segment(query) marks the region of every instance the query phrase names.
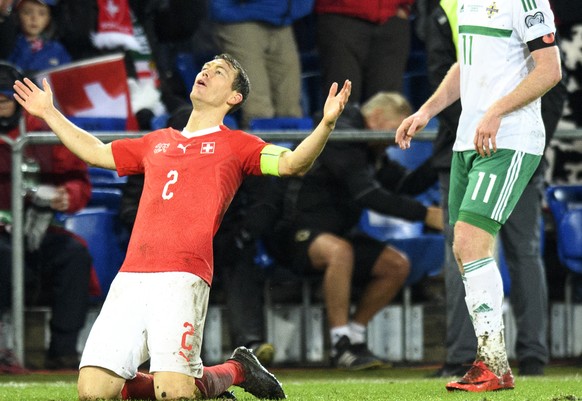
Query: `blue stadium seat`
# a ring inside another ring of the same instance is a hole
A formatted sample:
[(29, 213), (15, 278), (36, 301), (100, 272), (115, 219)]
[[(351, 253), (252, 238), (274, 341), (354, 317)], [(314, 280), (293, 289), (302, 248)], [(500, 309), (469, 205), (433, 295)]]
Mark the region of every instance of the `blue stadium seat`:
[(83, 238), (87, 243), (89, 251), (93, 259), (93, 263), (102, 291), (102, 296), (93, 301), (102, 301), (106, 295), (113, 279), (117, 273), (124, 259), (125, 255), (124, 239), (126, 235), (121, 227), (117, 222), (117, 213), (104, 207), (88, 207), (74, 214), (70, 214), (62, 216), (64, 220), (64, 227)]
[(91, 197), (88, 203), (87, 207), (104, 207), (115, 212), (119, 211), (122, 195), (122, 190), (118, 188), (97, 187), (93, 187), (91, 191)]
[(154, 116), (150, 121), (151, 129), (154, 130), (162, 129), (167, 127), (167, 123), (169, 116), (169, 114), (160, 114), (162, 115)]
[(556, 185), (547, 188), (546, 195), (548, 204), (554, 218), (557, 236), (557, 242), (558, 258), (563, 265), (574, 273), (582, 274), (582, 186), (578, 185)]
[[(260, 132), (263, 131), (274, 131), (297, 130), (313, 130), (313, 119), (309, 117), (274, 117), (272, 118), (254, 118), (249, 121), (249, 127), (250, 131)], [(272, 141), (275, 144), (293, 149), (295, 144), (289, 141), (280, 142)]]
[[(391, 146), (387, 147), (386, 152), (390, 160), (395, 161), (409, 170), (414, 170), (424, 163), (432, 155), (433, 149), (433, 143), (430, 141), (412, 141), (410, 149), (403, 150), (396, 146)], [(440, 204), (440, 190), (438, 182), (435, 182), (432, 186), (423, 193), (416, 197), (419, 201), (426, 205), (433, 205)]]
[[(426, 276), (432, 276), (437, 274), (442, 270), (444, 261), (444, 235), (440, 233), (425, 233), (423, 222), (411, 222), (365, 210), (360, 218), (360, 229), (377, 240), (388, 243), (404, 252), (408, 257), (411, 263), (411, 271), (405, 285), (411, 285), (419, 281)], [(432, 155), (433, 143), (429, 141), (413, 141), (409, 150), (403, 150), (395, 146), (389, 146), (386, 150), (388, 157), (408, 169), (413, 170), (418, 167)], [(440, 195), (438, 183), (436, 183), (424, 193), (419, 195), (417, 199), (426, 205), (438, 204), (440, 200)]]
[(379, 214), (369, 210), (365, 210), (362, 215), (358, 226), (363, 232), (380, 241), (391, 245), (405, 253), (409, 258), (411, 265), (411, 270), (405, 285), (413, 285), (427, 276), (433, 276), (439, 274), (443, 267), (444, 259), (444, 236), (439, 233), (425, 233), (423, 222), (410, 222), (396, 218)]
[(91, 183), (94, 188), (99, 187), (121, 188), (127, 183), (127, 177), (120, 177), (115, 170), (111, 170), (97, 167), (89, 167), (88, 172)]
[(192, 53), (188, 52), (181, 52), (176, 55), (175, 63), (175, 67), (179, 74), (182, 80), (185, 87), (189, 91), (193, 84), (197, 74), (199, 72), (199, 68), (195, 59)]
[(250, 120), (249, 125), (249, 129), (252, 131), (287, 130), (309, 130), (313, 129), (313, 120), (309, 117), (274, 117), (272, 118), (255, 118)]

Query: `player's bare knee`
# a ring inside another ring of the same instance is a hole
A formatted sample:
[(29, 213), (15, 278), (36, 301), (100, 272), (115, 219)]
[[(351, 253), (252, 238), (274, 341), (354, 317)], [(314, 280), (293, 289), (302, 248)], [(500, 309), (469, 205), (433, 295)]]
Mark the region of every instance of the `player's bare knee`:
[(161, 400), (177, 400), (186, 399), (191, 400), (201, 398), (200, 393), (197, 388), (193, 378), (182, 374), (167, 372), (157, 372), (154, 377), (154, 384), (156, 399)]
[(113, 399), (119, 399), (125, 380), (108, 370), (95, 367), (83, 367), (80, 371), (77, 384), (78, 398), (81, 401), (89, 401)]

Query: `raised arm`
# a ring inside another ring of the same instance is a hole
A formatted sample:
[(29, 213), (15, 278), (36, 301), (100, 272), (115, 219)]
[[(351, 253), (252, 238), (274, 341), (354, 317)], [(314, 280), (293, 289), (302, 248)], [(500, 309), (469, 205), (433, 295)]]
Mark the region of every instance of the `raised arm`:
[(324, 107), (322, 119), (313, 132), (302, 141), (293, 151), (282, 153), (279, 162), (279, 174), (282, 176), (297, 175), (301, 175), (307, 172), (311, 167), (323, 149), (333, 129), (347, 102), (351, 92), (351, 81), (346, 80), (342, 88), (338, 93), (338, 84), (334, 82), (331, 86)]
[(115, 165), (110, 144), (105, 144), (97, 138), (86, 131), (76, 126), (63, 115), (53, 104), (53, 96), (51, 88), (46, 79), (43, 79), (43, 89), (40, 89), (34, 82), (25, 77), (23, 81), (16, 81), (14, 85), (16, 101), (29, 113), (44, 120), (67, 148), (81, 159), (91, 165), (111, 169), (115, 169)]

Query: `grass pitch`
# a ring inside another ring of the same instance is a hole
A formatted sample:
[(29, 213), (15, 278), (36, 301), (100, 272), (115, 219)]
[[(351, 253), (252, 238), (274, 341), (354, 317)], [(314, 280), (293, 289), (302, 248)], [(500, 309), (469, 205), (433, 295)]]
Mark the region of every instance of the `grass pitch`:
[[(484, 393), (447, 392), (444, 387), (446, 379), (426, 378), (435, 368), (401, 368), (356, 372), (349, 372), (330, 369), (272, 369), (283, 385), (289, 400), (314, 401), (342, 401), (346, 400), (371, 401), (499, 401), (582, 401), (582, 368), (574, 366), (551, 366), (546, 369), (546, 375), (542, 377), (516, 377), (516, 390)], [(34, 373), (29, 375), (0, 375), (0, 401), (77, 401), (76, 386), (77, 374)], [(255, 398), (236, 387), (231, 388), (239, 400), (255, 400)]]

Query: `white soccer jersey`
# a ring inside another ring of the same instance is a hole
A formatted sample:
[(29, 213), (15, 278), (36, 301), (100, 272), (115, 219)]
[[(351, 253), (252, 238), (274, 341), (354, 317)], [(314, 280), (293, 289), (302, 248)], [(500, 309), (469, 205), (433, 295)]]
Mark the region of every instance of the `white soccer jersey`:
[[(463, 0), (458, 2), (458, 27), (459, 31), (458, 46), (458, 58), (461, 74), (461, 95), (462, 109), (454, 151), (474, 150), (473, 142), (477, 124), (490, 106), (497, 100), (512, 91), (535, 66), (527, 45), (529, 41), (555, 32), (554, 17), (547, 0)], [(537, 155), (543, 154), (545, 142), (545, 130), (542, 122), (540, 101), (539, 99), (503, 117), (496, 139), (498, 148), (511, 149)]]

